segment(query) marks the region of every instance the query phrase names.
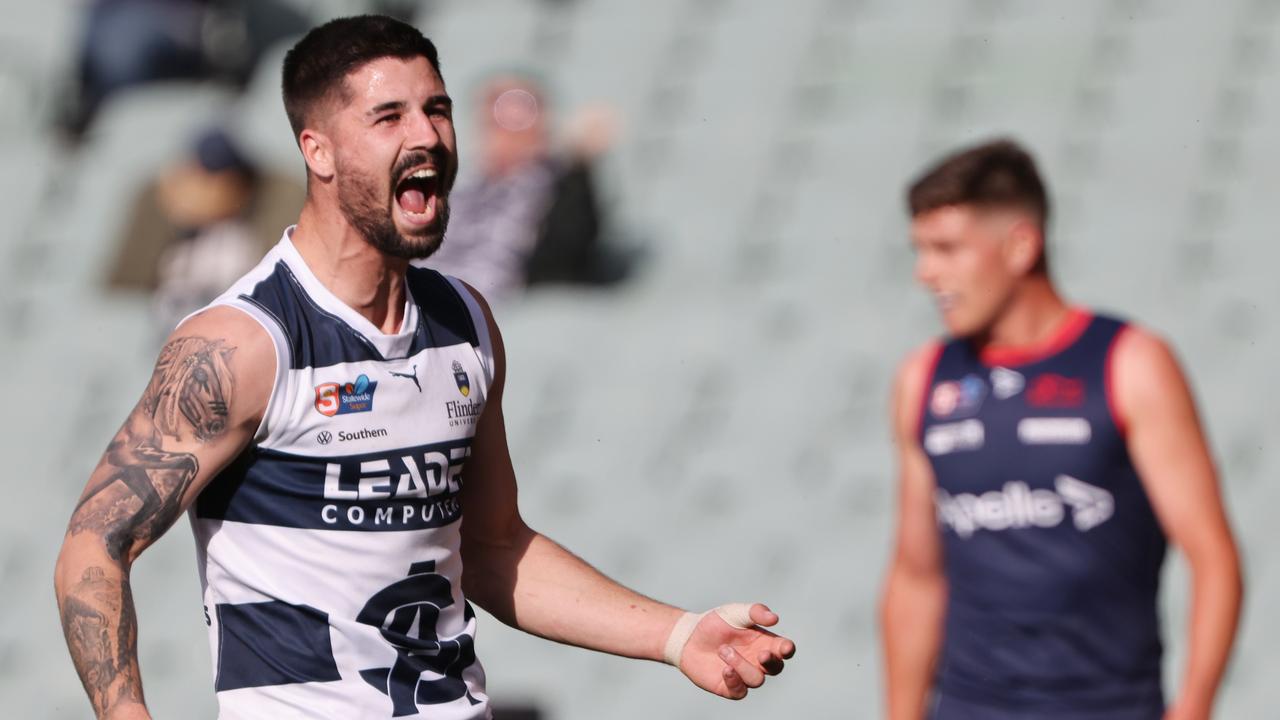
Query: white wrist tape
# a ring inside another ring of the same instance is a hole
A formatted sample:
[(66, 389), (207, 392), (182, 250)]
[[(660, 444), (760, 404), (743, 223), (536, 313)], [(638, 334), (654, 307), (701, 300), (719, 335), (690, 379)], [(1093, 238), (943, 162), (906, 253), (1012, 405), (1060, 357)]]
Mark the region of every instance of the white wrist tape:
[(667, 639), (664, 650), (664, 658), (667, 663), (679, 668), (683, 651), (699, 622), (708, 614), (714, 612), (726, 623), (732, 627), (740, 629), (748, 629), (756, 626), (750, 618), (749, 610), (751, 606), (746, 603), (730, 603), (700, 614), (687, 612), (676, 622)]

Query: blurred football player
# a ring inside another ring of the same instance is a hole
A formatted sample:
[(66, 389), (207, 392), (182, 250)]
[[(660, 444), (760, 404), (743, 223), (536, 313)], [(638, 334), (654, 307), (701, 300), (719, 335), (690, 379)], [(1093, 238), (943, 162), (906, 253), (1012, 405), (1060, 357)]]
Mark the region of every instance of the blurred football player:
[[(1067, 303), (1052, 282), (1044, 248), (1050, 203), (1033, 159), (1013, 142), (999, 141), (959, 151), (926, 172), (908, 190), (916, 278), (933, 297), (949, 337), (913, 352), (899, 368), (893, 406), (900, 481), (896, 544), (882, 600), (888, 711), (893, 720), (1000, 720), (1022, 718), (1113, 720), (1199, 720), (1208, 718), (1234, 639), (1242, 592), (1239, 562), (1213, 465), (1186, 380), (1167, 344), (1144, 328)], [(1179, 547), (1189, 560), (1193, 585), (1188, 660), (1175, 701), (1165, 709), (1157, 594), (1167, 540)]]

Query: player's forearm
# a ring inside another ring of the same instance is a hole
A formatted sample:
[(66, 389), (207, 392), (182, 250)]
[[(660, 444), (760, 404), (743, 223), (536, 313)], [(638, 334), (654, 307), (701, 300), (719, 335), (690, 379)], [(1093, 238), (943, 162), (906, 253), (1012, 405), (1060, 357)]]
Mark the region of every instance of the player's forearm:
[(1192, 585), (1192, 603), (1190, 620), (1188, 627), (1190, 651), (1177, 703), (1210, 710), (1228, 661), (1235, 636), (1243, 593), (1243, 586), (1238, 557), (1234, 546), (1229, 545), (1212, 553), (1205, 553), (1191, 561)]
[(474, 549), (465, 557), (468, 594), (487, 610), (509, 625), (551, 640), (626, 657), (661, 660), (665, 642), (681, 611), (643, 596), (616, 583), (553, 541), (532, 531), (522, 541), (509, 546)]
[(137, 640), (136, 616), (129, 581), (128, 568), (111, 558), (102, 539), (85, 534), (65, 540), (55, 571), (55, 589), (64, 635), (75, 667), (98, 718), (146, 718), (136, 650)]
[(921, 720), (924, 716), (933, 681), (933, 673), (941, 643), (946, 592), (945, 581), (940, 577), (927, 577), (901, 570), (895, 570), (890, 573), (881, 608), (885, 659), (887, 716), (892, 720)]

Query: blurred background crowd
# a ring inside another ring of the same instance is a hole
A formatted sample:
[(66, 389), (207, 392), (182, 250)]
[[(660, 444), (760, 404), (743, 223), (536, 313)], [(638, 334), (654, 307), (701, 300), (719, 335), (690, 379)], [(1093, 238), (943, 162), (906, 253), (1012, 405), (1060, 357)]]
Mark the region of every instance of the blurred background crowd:
[[(145, 382), (159, 343), (177, 321), (219, 293), (275, 243), (302, 203), (303, 169), (278, 97), (282, 53), (311, 25), (338, 15), (380, 11), (413, 22), (436, 42), (456, 111), (462, 169), (444, 249), (426, 263), (471, 281), (494, 299), (511, 366), (505, 405), (525, 518), (623, 582), (688, 608), (744, 597), (769, 601), (801, 649), (789, 672), (740, 706), (697, 693), (672, 671), (539, 642), (483, 618), (477, 645), (496, 700), (547, 719), (875, 717), (880, 703), (875, 599), (890, 540), (894, 482), (886, 417), (891, 370), (904, 351), (939, 332), (928, 297), (913, 286), (902, 187), (925, 162), (960, 143), (1011, 134), (1039, 155), (1057, 209), (1049, 240), (1057, 280), (1074, 301), (1125, 313), (1167, 335), (1181, 351), (1201, 403), (1243, 548), (1250, 591), (1238, 652), (1219, 707), (1224, 718), (1269, 717), (1280, 660), (1280, 625), (1268, 606), (1280, 597), (1280, 553), (1271, 517), (1280, 507), (1280, 423), (1273, 369), (1280, 356), (1277, 208), (1269, 198), (1280, 172), (1280, 1), (1032, 0), (649, 0), (48, 0), (0, 8), (0, 371), (13, 380), (0, 439), (9, 501), (0, 512), (0, 706), (7, 717), (82, 718), (90, 714), (60, 636), (50, 579), (59, 540), (84, 479)], [(213, 718), (216, 712), (191, 537), (177, 526), (134, 569), (144, 687), (156, 717)], [(1166, 569), (1165, 614), (1170, 688), (1182, 657), (1186, 574), (1176, 555)]]

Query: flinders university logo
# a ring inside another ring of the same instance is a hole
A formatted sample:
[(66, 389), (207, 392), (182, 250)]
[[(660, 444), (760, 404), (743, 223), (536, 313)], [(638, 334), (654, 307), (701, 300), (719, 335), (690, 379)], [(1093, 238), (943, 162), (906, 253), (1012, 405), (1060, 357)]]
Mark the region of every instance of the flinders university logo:
[(451, 367), (454, 379), (460, 394), (465, 400), (450, 400), (445, 403), (449, 427), (459, 427), (476, 423), (483, 407), (483, 403), (471, 398), (470, 378), (460, 361), (454, 360)]
[(373, 407), (373, 398), (377, 385), (377, 381), (372, 381), (364, 374), (360, 374), (354, 381), (345, 383), (325, 383), (315, 387), (315, 409), (323, 415), (330, 416), (371, 411)]
[(469, 397), (470, 393), (470, 388), (469, 377), (459, 361), (454, 360), (452, 364), (453, 375), (459, 391), (463, 397)]

